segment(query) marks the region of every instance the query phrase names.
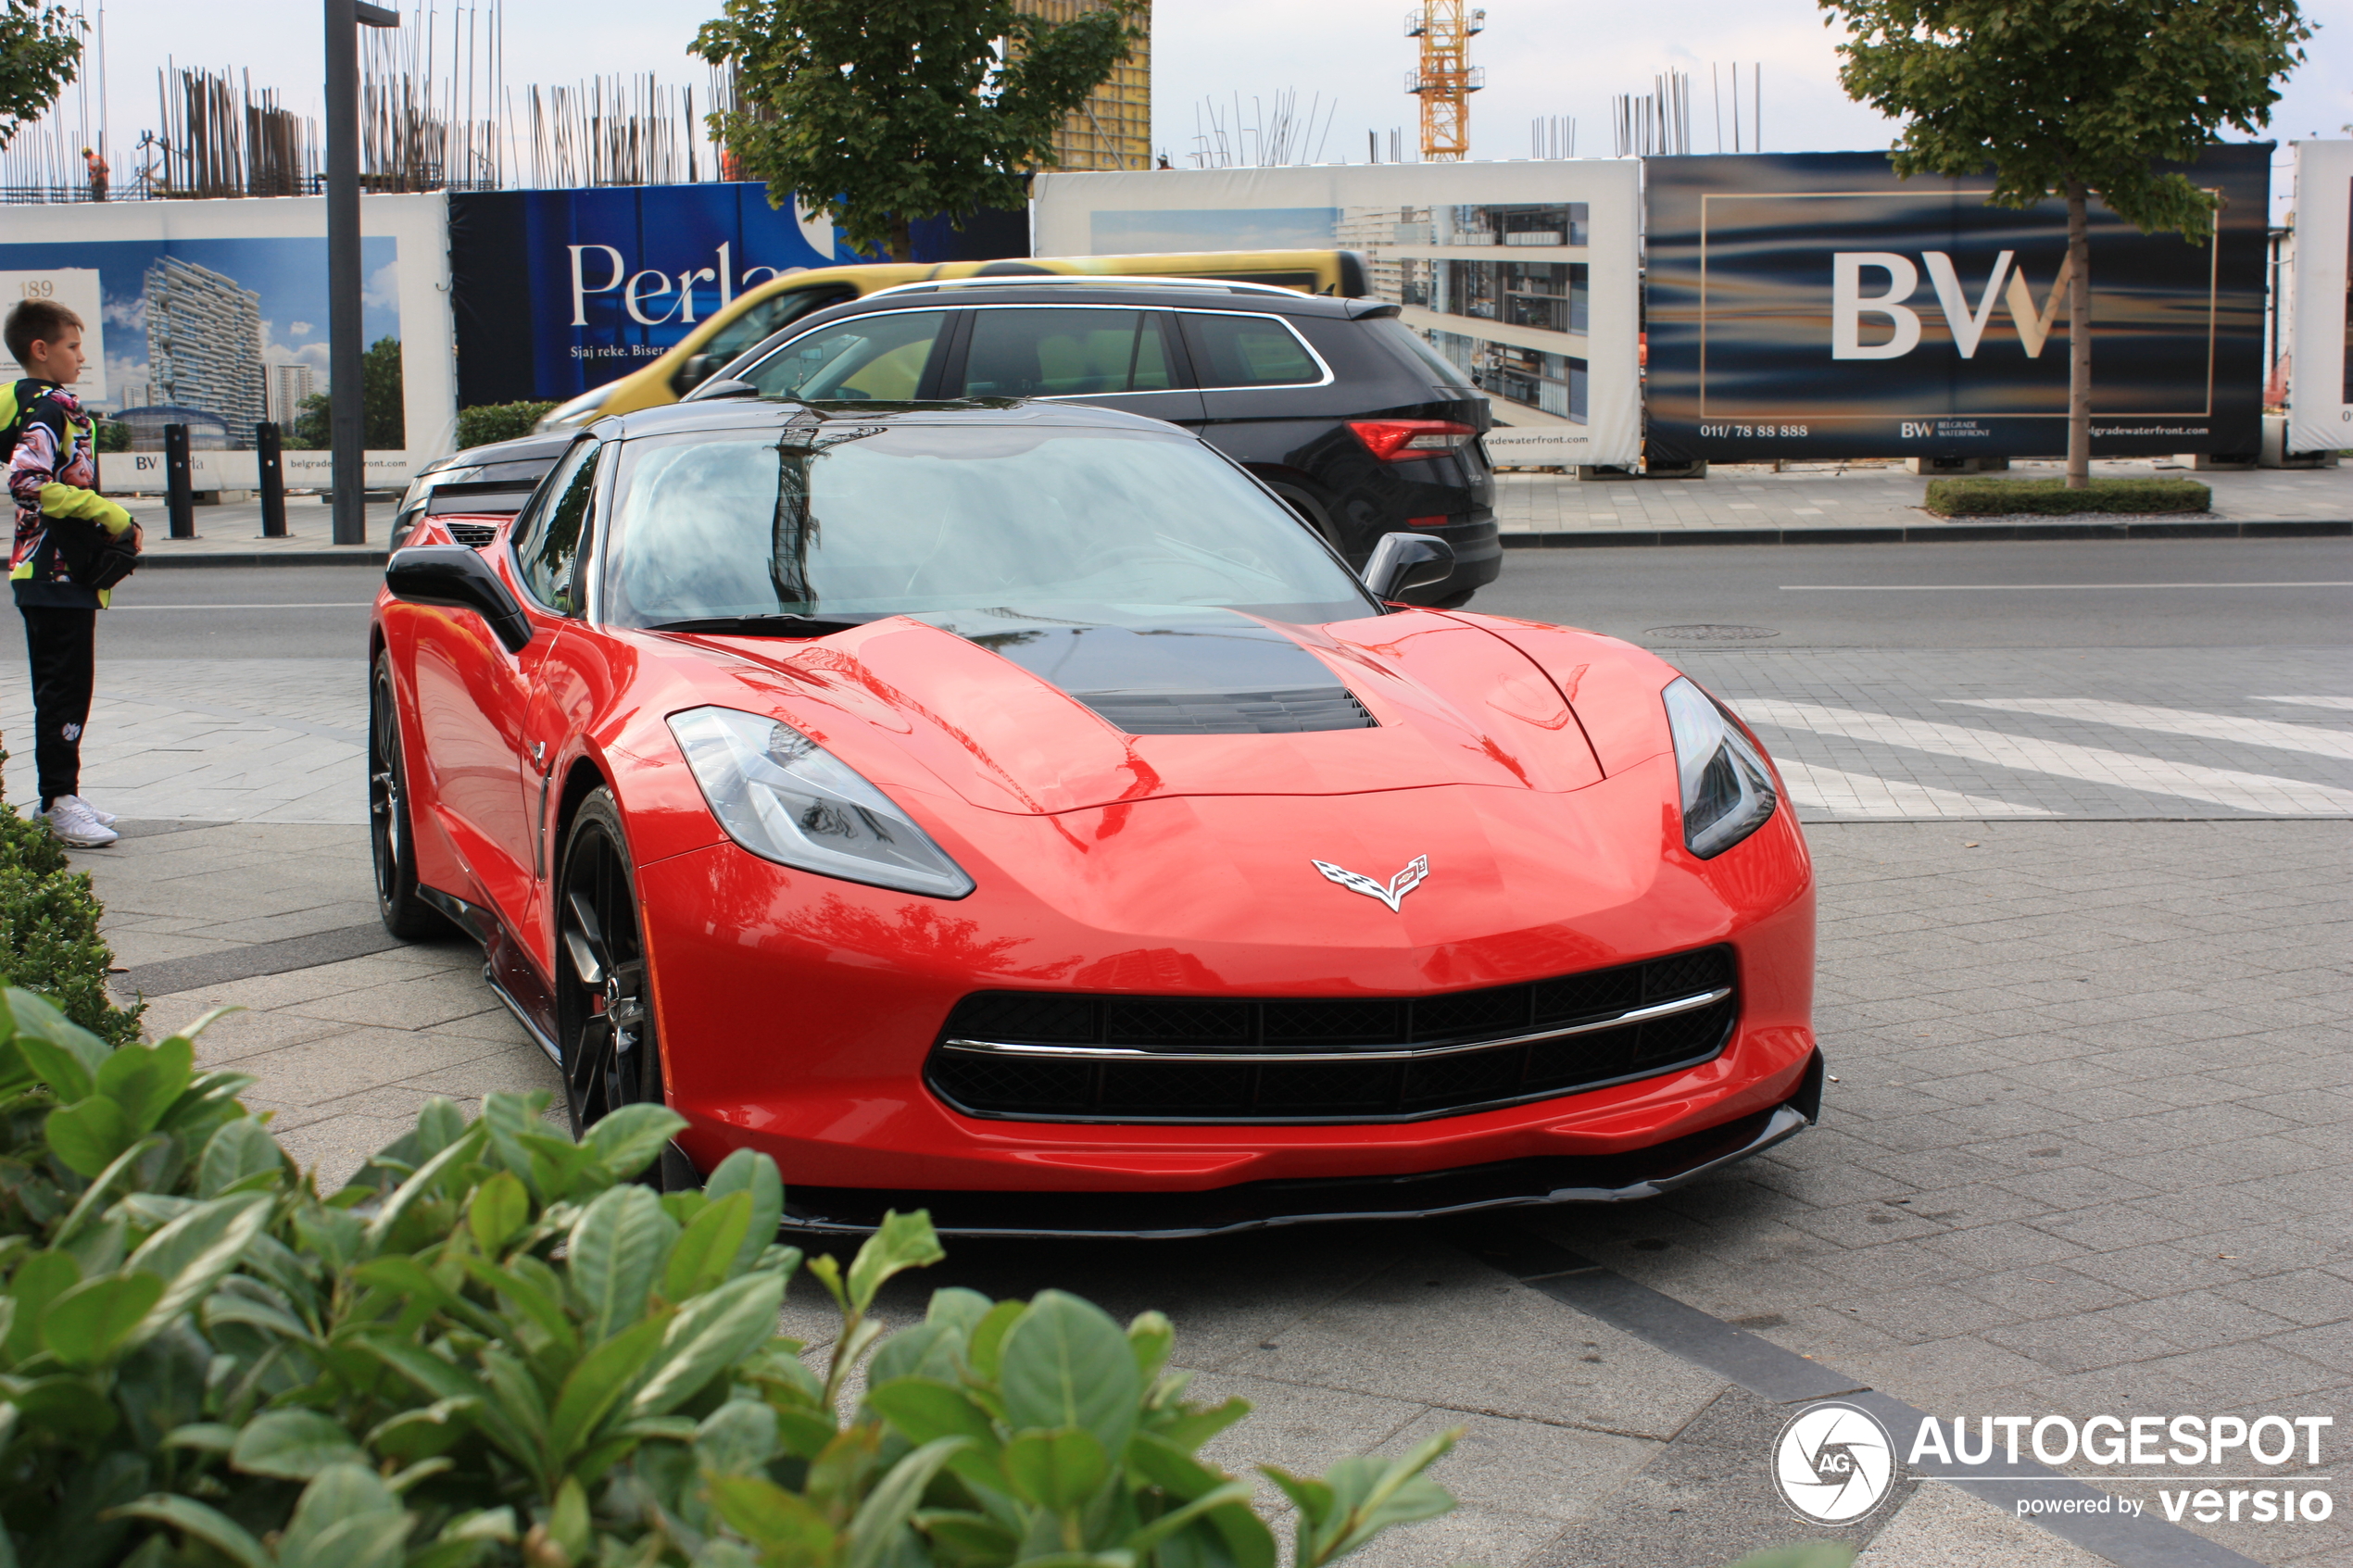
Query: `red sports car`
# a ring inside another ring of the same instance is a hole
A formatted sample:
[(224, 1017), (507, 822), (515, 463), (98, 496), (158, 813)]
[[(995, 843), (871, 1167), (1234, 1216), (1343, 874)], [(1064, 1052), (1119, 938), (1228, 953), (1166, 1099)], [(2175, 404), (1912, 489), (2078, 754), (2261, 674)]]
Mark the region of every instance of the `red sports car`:
[(581, 435), (512, 523), (480, 549), (451, 543), (434, 517), (393, 558), (372, 629), (374, 868), (386, 925), (406, 938), (457, 922), (487, 947), (486, 979), (561, 1069), (577, 1125), (626, 1102), (661, 1099), (686, 1118), (661, 1178), (688, 1183), (739, 1146), (772, 1154), (789, 1184), (788, 1224), (841, 1232), (919, 1204), (950, 1234), (1178, 1236), (1293, 1222), (1651, 1196), (1790, 1136), (1818, 1116), (1823, 1074), (1810, 1023), (1814, 916), (1809, 857), (1764, 750), (1730, 712), (1659, 659), (1615, 639), (1540, 623), (1384, 602), (1448, 570), (1442, 543), (1390, 534), (1362, 579), (1254, 477), (1177, 428), (1109, 409), (1043, 402), (785, 405), (725, 395), (602, 421)]

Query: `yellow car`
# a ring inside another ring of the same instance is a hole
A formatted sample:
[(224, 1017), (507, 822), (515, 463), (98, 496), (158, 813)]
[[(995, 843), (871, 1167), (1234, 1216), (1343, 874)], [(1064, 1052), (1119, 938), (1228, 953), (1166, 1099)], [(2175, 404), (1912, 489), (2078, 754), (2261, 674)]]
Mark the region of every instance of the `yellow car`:
[(1142, 275), (1258, 282), (1297, 289), (1303, 293), (1354, 297), (1371, 293), (1362, 257), (1352, 251), (1239, 251), (906, 264), (861, 264), (804, 270), (774, 279), (733, 300), (660, 357), (633, 372), (559, 405), (538, 422), (541, 430), (580, 425), (599, 418), (673, 403), (744, 350), (811, 311), (904, 283), (972, 277), (1066, 273), (1111, 278)]

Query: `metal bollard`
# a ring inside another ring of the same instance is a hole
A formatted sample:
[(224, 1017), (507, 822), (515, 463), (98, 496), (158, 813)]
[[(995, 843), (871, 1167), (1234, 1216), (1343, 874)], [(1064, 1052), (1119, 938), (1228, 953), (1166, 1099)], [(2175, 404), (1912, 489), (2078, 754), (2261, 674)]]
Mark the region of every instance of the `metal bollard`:
[(176, 423), (164, 426), (169, 536), (174, 539), (193, 539), (196, 537), (194, 521), (190, 436), (187, 425)]
[(285, 509), (280, 429), (275, 422), (262, 421), (256, 426), (256, 447), (261, 512), (262, 538), (283, 538), (288, 536)]

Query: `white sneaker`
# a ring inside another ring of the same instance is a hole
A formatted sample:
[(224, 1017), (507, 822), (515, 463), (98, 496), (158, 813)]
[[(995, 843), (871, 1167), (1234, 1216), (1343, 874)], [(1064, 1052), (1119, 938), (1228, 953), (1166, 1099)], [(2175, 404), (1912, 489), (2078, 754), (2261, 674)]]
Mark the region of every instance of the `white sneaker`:
[(116, 842), (120, 835), (96, 820), (86, 804), (78, 797), (71, 796), (57, 798), (44, 816), (55, 836), (66, 845), (77, 847), (100, 847)]
[(98, 824), (111, 829), (117, 824), (118, 819), (116, 815), (100, 809), (85, 798), (77, 796), (69, 797), (81, 805)]

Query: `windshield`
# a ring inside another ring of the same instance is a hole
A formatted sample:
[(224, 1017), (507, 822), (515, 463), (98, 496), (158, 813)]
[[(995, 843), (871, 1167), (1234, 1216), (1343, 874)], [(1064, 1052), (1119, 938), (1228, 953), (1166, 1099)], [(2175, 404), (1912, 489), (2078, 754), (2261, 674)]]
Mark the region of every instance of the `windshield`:
[(620, 473), (606, 620), (636, 627), (779, 614), (835, 620), (973, 608), (1089, 607), (1074, 618), (1092, 621), (1174, 607), (1230, 607), (1285, 621), (1319, 622), (1378, 613), (1360, 585), (1288, 509), (1214, 453), (1181, 436), (1062, 426), (861, 425), (845, 417), (741, 436), (703, 433), (628, 442)]

